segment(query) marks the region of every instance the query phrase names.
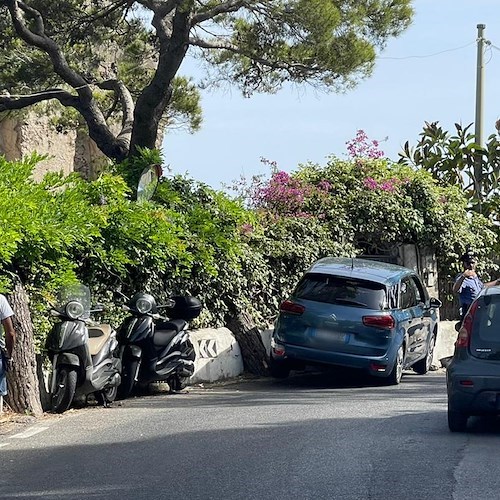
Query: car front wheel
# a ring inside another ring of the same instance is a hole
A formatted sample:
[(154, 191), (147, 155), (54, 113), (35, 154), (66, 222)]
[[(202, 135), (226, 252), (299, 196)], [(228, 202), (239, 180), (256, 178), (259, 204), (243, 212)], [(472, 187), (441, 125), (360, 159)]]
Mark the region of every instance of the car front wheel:
[(422, 375), (426, 374), (429, 370), (432, 364), (436, 339), (434, 332), (429, 340), (429, 342), (426, 357), (416, 363), (413, 367), (413, 369), (417, 374)]

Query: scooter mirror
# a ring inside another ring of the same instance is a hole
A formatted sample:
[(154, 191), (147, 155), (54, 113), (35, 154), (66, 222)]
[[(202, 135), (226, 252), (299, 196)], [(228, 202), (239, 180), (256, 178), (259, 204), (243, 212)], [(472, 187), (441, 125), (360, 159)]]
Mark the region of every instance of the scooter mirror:
[(170, 308), (175, 307), (176, 303), (175, 300), (171, 299), (167, 299), (165, 303), (157, 306), (157, 308)]
[(138, 182), (137, 191), (137, 201), (146, 201), (150, 200), (153, 196), (155, 192), (158, 185), (159, 179), (162, 174), (162, 167), (158, 164), (154, 164), (145, 168), (142, 172)]
[(122, 298), (128, 301), (130, 300), (130, 298), (119, 290), (115, 290), (114, 293), (115, 296), (118, 297)]

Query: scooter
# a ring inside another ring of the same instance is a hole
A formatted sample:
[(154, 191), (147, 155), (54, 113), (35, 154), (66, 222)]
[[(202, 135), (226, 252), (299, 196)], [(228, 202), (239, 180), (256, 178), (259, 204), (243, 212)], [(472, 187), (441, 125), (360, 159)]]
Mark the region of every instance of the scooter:
[(99, 305), (92, 310), (89, 287), (80, 284), (63, 287), (59, 292), (56, 304), (52, 305), (50, 313), (60, 319), (53, 326), (46, 339), (46, 351), (52, 362), (52, 371), (50, 381), (51, 410), (60, 414), (67, 410), (75, 399), (83, 397), (87, 399), (90, 394), (94, 394), (96, 400), (105, 406), (114, 401), (117, 395), (117, 389), (120, 383), (121, 362), (118, 356), (116, 333), (110, 325), (94, 323), (90, 318), (90, 313), (103, 311), (103, 307)]
[[(118, 397), (127, 398), (136, 386), (146, 386), (151, 382), (166, 381), (171, 392), (178, 392), (185, 387), (187, 381), (194, 371), (195, 351), (189, 335), (188, 321), (195, 318), (200, 314), (202, 306), (197, 298), (189, 296), (175, 296), (162, 305), (157, 305), (155, 298), (150, 294), (138, 292), (123, 307), (129, 314), (118, 330), (117, 338), (120, 346), (120, 357), (122, 361), (122, 380), (118, 390)], [(159, 309), (165, 309), (167, 317), (160, 316)]]

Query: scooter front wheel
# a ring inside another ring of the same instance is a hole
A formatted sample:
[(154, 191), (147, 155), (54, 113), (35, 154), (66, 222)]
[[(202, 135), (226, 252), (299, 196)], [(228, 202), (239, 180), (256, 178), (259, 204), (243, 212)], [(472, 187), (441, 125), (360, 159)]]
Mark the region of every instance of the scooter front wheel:
[(135, 378), (139, 365), (139, 361), (134, 359), (127, 362), (123, 364), (123, 368), (121, 376), (121, 382), (118, 388), (117, 394), (120, 399), (124, 399), (128, 397), (132, 392), (135, 382)]
[(181, 376), (177, 374), (167, 379), (167, 382), (169, 386), (171, 392), (178, 392), (184, 389), (187, 385), (187, 383), (189, 379), (189, 377), (181, 377)]
[(67, 367), (59, 367), (56, 372), (56, 388), (54, 393), (52, 396), (52, 411), (58, 413), (62, 413), (70, 407), (76, 390), (77, 378), (77, 373), (73, 368)]

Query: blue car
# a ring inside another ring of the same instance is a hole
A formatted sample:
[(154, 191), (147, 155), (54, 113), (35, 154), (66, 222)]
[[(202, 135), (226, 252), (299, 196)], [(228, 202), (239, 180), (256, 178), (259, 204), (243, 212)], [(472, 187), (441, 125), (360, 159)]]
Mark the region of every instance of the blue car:
[(426, 374), (431, 365), (438, 329), (438, 308), (442, 305), (438, 299), (430, 298), (418, 275), (410, 268), (370, 260), (328, 257), (318, 261), (310, 267), (299, 282), (291, 296), (281, 304), (279, 313), (271, 339), (270, 371), (274, 377), (285, 378), (292, 369), (302, 369), (307, 365), (325, 365), (356, 368), (383, 379), (389, 384), (399, 384), (404, 370), (411, 368), (419, 374)]

